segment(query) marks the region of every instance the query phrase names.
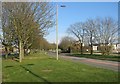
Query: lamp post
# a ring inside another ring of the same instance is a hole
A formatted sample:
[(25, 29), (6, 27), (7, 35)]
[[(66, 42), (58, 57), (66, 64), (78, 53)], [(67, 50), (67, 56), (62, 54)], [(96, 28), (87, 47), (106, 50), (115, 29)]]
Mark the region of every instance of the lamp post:
[[(56, 52), (57, 58), (56, 58), (58, 61), (58, 5), (56, 5)], [(60, 7), (67, 7), (65, 5), (61, 5)]]

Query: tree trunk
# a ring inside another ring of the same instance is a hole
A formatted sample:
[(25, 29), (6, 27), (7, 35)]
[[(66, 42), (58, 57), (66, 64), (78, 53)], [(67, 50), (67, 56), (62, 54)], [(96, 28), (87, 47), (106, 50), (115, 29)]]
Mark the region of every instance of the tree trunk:
[(91, 47), (90, 53), (92, 56), (93, 52), (93, 48), (92, 39), (92, 34), (91, 32), (90, 43), (91, 43), (90, 47)]
[(19, 42), (19, 62), (22, 62), (22, 59), (24, 59), (24, 50), (23, 45), (21, 39)]
[(80, 44), (79, 45), (80, 49), (80, 53), (83, 54), (83, 46), (82, 39), (81, 41), (79, 37), (79, 40)]
[(9, 47), (5, 46), (5, 56), (6, 60), (8, 56), (8, 48)]
[(91, 43), (91, 49), (90, 53), (92, 56), (93, 52), (93, 48)]
[(83, 43), (81, 43), (81, 54), (83, 54)]
[(22, 43), (21, 49), (22, 59), (24, 59), (24, 48)]

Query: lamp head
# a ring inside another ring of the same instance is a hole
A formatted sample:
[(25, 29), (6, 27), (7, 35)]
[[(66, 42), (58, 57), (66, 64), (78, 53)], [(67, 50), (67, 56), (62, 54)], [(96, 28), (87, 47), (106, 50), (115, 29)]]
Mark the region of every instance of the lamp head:
[(65, 5), (61, 5), (60, 7), (67, 7)]

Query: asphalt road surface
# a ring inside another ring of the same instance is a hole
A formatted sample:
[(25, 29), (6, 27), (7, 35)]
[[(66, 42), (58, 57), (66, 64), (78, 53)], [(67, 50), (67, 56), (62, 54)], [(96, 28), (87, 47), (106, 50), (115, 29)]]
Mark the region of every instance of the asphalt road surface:
[[(81, 57), (83, 58), (79, 57), (77, 57), (69, 56), (63, 53), (64, 54), (59, 54), (59, 58), (62, 58), (73, 61), (74, 62), (78, 62), (83, 63), (87, 65), (96, 67), (101, 68), (107, 69), (115, 71), (119, 72), (118, 71), (120, 70), (119, 66), (120, 68), (120, 62), (110, 61), (105, 60), (101, 60), (86, 58)], [(48, 54), (51, 56), (56, 57), (56, 53), (49, 52)]]

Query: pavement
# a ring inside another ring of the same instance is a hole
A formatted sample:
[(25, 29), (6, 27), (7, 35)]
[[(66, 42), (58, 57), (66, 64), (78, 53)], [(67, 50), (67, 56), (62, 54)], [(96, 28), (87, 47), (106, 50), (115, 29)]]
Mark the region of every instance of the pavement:
[[(78, 57), (69, 56), (65, 54), (59, 54), (59, 57), (62, 58), (70, 60), (74, 62), (77, 62), (82, 63), (87, 65), (96, 67), (101, 68), (107, 69), (115, 71), (118, 71), (116, 72), (120, 71), (120, 62), (110, 61), (104, 60), (92, 59), (88, 58)], [(50, 55), (55, 57), (56, 55), (56, 53), (53, 53), (49, 52), (49, 56)]]

